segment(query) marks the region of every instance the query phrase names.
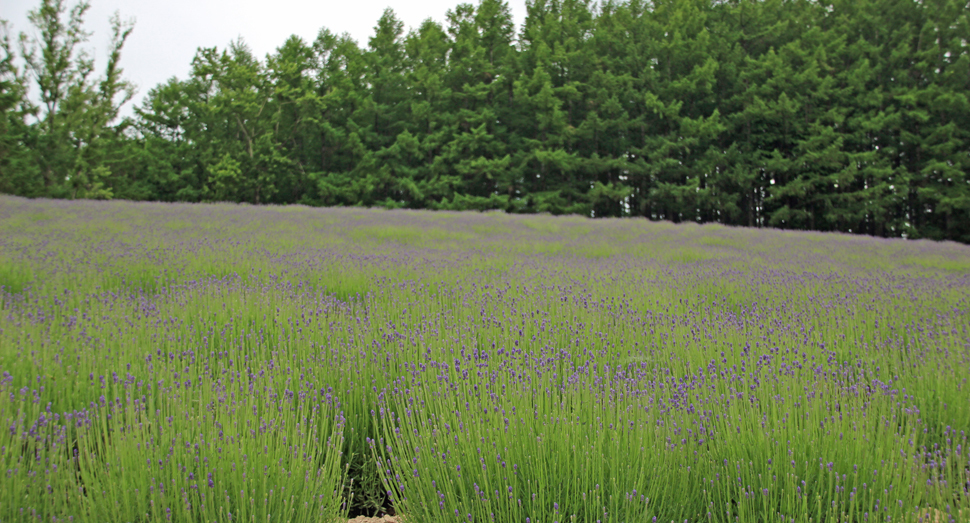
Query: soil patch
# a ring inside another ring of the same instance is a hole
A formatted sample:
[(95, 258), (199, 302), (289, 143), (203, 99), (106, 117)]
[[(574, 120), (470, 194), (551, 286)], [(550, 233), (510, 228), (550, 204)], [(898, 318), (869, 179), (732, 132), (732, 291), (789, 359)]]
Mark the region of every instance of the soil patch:
[(348, 523), (403, 523), (401, 518), (398, 516), (392, 516), (386, 515), (378, 518), (362, 516), (359, 516), (352, 519), (348, 520)]

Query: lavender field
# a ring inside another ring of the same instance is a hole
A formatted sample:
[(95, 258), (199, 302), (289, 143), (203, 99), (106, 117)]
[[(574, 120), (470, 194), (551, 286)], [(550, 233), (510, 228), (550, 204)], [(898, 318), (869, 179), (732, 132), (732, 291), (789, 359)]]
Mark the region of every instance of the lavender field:
[(334, 522), (359, 514), (397, 513), (406, 523), (783, 522), (970, 521), (970, 248), (958, 244), (621, 220), (469, 213), (0, 199), (0, 521), (149, 522)]

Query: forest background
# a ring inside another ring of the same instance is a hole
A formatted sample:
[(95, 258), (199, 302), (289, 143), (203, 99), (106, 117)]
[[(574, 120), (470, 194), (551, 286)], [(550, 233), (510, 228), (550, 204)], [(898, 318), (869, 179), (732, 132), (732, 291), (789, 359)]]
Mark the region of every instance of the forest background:
[(970, 243), (970, 3), (953, 0), (665, 0), (645, 1), (530, 0), (523, 26), (515, 27), (507, 4), (498, 0), (456, 5), (442, 25), (430, 19), (408, 33), (390, 8), (379, 20), (366, 46), (326, 28), (313, 43), (294, 36), (261, 60), (240, 39), (224, 48), (199, 48), (188, 77), (152, 87), (130, 117), (118, 116), (136, 88), (122, 77), (121, 52), (133, 25), (116, 16), (109, 60), (100, 70), (84, 48), (86, 3), (44, 0), (29, 16), (37, 37), (3, 35), (0, 71), (0, 192), (32, 197), (245, 202), (260, 204), (350, 205), (461, 210), (568, 213), (597, 217), (641, 216), (650, 219), (859, 233), (890, 237), (947, 239)]

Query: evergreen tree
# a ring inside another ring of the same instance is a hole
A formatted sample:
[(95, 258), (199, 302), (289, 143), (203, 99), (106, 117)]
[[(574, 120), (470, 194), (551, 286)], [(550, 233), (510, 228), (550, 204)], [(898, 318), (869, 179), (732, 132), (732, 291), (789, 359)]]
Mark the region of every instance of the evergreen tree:
[(313, 45), (319, 66), (316, 88), (319, 99), (319, 115), (316, 122), (319, 149), (308, 177), (316, 184), (318, 203), (325, 205), (356, 205), (366, 203), (370, 180), (365, 176), (357, 176), (355, 169), (367, 152), (365, 144), (370, 128), (364, 127), (371, 119), (369, 113), (372, 102), (369, 98), (366, 87), (364, 54), (355, 41), (346, 36), (337, 36), (324, 28)]
[(438, 208), (475, 209), (505, 208), (511, 210), (522, 206), (516, 171), (511, 168), (511, 159), (508, 153), (508, 119), (512, 111), (512, 91), (516, 73), (513, 24), (508, 4), (497, 0), (482, 0), (477, 7), (463, 3), (447, 13), (448, 33), (452, 43), (444, 78), (450, 97), (448, 111), (452, 137), (442, 151), (443, 166), (459, 176), (460, 183), (452, 200), (439, 202)]
[(34, 108), (27, 99), (26, 79), (15, 65), (15, 55), (12, 50), (6, 21), (0, 20), (0, 52), (4, 53), (0, 59), (0, 192), (25, 196), (38, 196), (43, 194), (39, 173), (31, 159), (31, 144), (36, 135), (34, 129), (27, 125), (25, 118), (34, 112)]
[[(324, 28), (312, 44), (293, 36), (265, 58), (256, 57), (242, 41), (197, 51), (190, 75), (151, 88), (130, 121), (117, 112), (134, 91), (121, 75), (120, 52), (133, 27), (113, 18), (113, 40), (104, 74), (96, 79), (93, 60), (83, 51), (85, 1), (68, 9), (61, 0), (43, 0), (29, 16), (40, 37), (21, 37), (19, 63), (4, 34), (0, 68), (0, 191), (32, 196), (349, 205), (619, 216), (970, 241), (970, 99), (970, 10), (958, 0), (624, 0), (529, 0), (525, 22), (517, 32), (506, 1), (482, 0), (449, 9), (444, 26), (429, 19), (408, 32), (392, 10), (385, 10), (365, 48)], [(27, 96), (32, 81), (39, 105), (33, 106)]]

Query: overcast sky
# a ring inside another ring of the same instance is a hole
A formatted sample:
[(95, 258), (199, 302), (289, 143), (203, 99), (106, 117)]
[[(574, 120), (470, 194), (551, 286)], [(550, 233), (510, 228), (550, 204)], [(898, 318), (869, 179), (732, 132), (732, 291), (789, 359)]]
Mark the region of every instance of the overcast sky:
[[(174, 76), (184, 79), (188, 73), (191, 60), (198, 47), (223, 47), (241, 35), (259, 58), (272, 52), (294, 33), (311, 43), (324, 26), (337, 34), (348, 32), (364, 48), (384, 8), (391, 7), (407, 28), (417, 28), (423, 20), (430, 17), (443, 24), (445, 12), (458, 4), (460, 0), (319, 0), (315, 1), (285, 0), (262, 1), (250, 0), (90, 0), (91, 6), (85, 20), (86, 27), (93, 34), (87, 46), (95, 54), (98, 73), (103, 71), (110, 34), (108, 19), (118, 10), (123, 19), (135, 18), (136, 25), (123, 50), (122, 63), (126, 77), (138, 86), (137, 102), (152, 87)], [(35, 8), (40, 0), (0, 0), (0, 17), (9, 21), (13, 37), (21, 32), (32, 32), (26, 17), (28, 11)], [(518, 29), (525, 18), (525, 0), (507, 0)], [(74, 6), (74, 0), (64, 0), (68, 6)], [(123, 112), (130, 115), (130, 102)]]

